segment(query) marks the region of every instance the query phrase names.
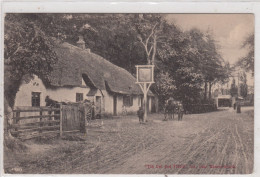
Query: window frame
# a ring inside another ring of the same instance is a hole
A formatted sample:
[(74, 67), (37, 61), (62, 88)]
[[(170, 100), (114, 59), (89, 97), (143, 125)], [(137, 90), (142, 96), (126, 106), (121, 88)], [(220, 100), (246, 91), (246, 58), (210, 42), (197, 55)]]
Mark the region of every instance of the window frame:
[(133, 96), (131, 95), (123, 95), (123, 106), (128, 107), (134, 106), (133, 105)]
[(31, 95), (31, 103), (32, 107), (40, 107), (41, 103), (41, 92), (32, 92)]
[(76, 102), (84, 101), (83, 100), (83, 93), (76, 93)]

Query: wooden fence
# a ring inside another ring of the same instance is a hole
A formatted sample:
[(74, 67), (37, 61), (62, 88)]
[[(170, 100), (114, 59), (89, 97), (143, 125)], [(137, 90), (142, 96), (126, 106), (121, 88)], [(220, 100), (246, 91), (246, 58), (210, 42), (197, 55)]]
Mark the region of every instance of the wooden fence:
[(28, 139), (46, 134), (47, 133), (59, 133), (60, 131), (60, 108), (40, 107), (21, 107), (14, 110), (13, 111), (13, 119), (12, 130), (11, 132), (14, 136), (23, 138)]
[(89, 115), (91, 110), (89, 104), (72, 104), (68, 105), (59, 105), (59, 108), (47, 107), (20, 107), (13, 110), (13, 122), (11, 126), (11, 134), (22, 139), (31, 139), (31, 138), (43, 136), (47, 134), (59, 134), (61, 137), (64, 132), (74, 132), (76, 131), (85, 132), (85, 122)]

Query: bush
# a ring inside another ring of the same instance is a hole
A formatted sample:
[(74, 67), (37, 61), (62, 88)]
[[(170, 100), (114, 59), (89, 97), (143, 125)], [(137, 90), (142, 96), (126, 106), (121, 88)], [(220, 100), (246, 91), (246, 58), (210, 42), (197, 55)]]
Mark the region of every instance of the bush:
[(217, 110), (217, 108), (215, 104), (190, 104), (188, 105), (184, 105), (184, 109), (185, 113), (203, 113), (215, 111)]

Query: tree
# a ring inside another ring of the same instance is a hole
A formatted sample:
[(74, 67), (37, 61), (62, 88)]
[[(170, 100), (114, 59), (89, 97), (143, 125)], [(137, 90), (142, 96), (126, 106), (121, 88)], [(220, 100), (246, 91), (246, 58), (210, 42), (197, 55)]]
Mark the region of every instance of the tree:
[[(200, 98), (201, 87), (202, 81), (202, 75), (200, 71), (197, 66), (197, 53), (193, 51), (193, 50), (190, 46), (190, 37), (188, 33), (184, 33), (177, 27), (173, 24), (165, 24), (164, 30), (164, 35), (168, 36), (167, 40), (163, 43), (159, 43), (157, 59), (157, 66), (163, 71), (169, 73), (169, 77), (174, 81), (170, 83), (172, 83), (175, 89), (173, 90), (168, 89), (168, 94), (173, 97), (183, 102), (183, 104), (189, 104), (196, 103)], [(157, 84), (160, 78), (156, 78), (155, 88), (157, 88)]]
[(233, 78), (230, 90), (230, 93), (232, 97), (236, 97), (238, 94), (238, 89), (235, 82), (235, 78)]
[(190, 46), (193, 52), (196, 57), (197, 63), (196, 67), (200, 71), (203, 76), (204, 84), (204, 100), (207, 100), (207, 98), (211, 99), (211, 89), (212, 85), (219, 81), (224, 82), (228, 79), (229, 68), (229, 64), (225, 63), (218, 50), (216, 41), (215, 41), (210, 32), (204, 33), (200, 31), (197, 29), (193, 29), (189, 31), (189, 33), (191, 42)]
[(248, 89), (247, 81), (246, 74), (244, 71), (243, 74), (239, 76), (241, 77), (239, 78), (242, 83), (240, 85), (240, 95), (244, 98), (246, 98), (247, 97)]
[[(34, 39), (33, 31), (38, 31), (38, 35), (42, 42), (34, 42), (35, 46), (25, 42), (19, 45), (26, 48), (27, 53), (21, 53), (13, 59), (10, 57), (17, 47), (16, 42), (12, 42), (7, 38), (5, 43), (8, 48), (8, 53), (4, 56), (11, 59), (10, 63), (11, 71), (16, 68), (15, 63), (20, 62), (17, 66), (21, 75), (34, 73), (48, 80), (48, 73), (55, 62), (55, 55), (52, 51), (51, 41), (56, 40), (70, 43), (76, 45), (79, 35), (82, 35), (86, 44), (86, 48), (90, 48), (92, 52), (97, 54), (117, 65), (126, 69), (134, 75), (136, 71), (134, 66), (138, 64), (155, 64), (155, 84), (151, 85), (151, 90), (159, 95), (161, 103), (170, 95), (186, 104), (196, 103), (200, 102), (202, 89), (203, 85), (210, 86), (216, 82), (223, 80), (226, 76), (226, 66), (223, 62), (217, 50), (216, 43), (211, 36), (198, 30), (192, 30), (188, 32), (184, 32), (177, 27), (174, 23), (169, 24), (164, 18), (164, 16), (159, 14), (18, 14), (16, 15), (7, 15), (10, 22), (14, 22), (20, 25), (24, 35), (29, 35), (22, 38), (16, 38), (20, 41)], [(11, 35), (16, 39), (15, 35), (20, 33), (14, 29), (16, 25), (12, 25), (13, 30), (6, 31), (15, 33)], [(36, 68), (43, 65), (50, 67)], [(25, 63), (25, 67), (20, 65)], [(31, 28), (26, 29), (27, 25)], [(37, 49), (32, 47), (38, 46)], [(209, 90), (209, 97), (211, 92)]]
[(54, 45), (53, 43), (53, 39), (47, 37), (43, 31), (38, 27), (36, 23), (30, 21), (30, 17), (26, 15), (16, 14), (6, 14), (5, 19), (4, 51), (5, 71), (5, 96), (8, 102), (11, 107), (13, 106), (16, 93), (17, 92), (23, 77), (27, 75), (32, 76), (32, 74), (35, 74), (42, 78), (47, 83), (49, 79), (49, 73), (52, 69), (53, 65), (57, 60), (55, 52), (54, 53), (52, 49)]
[(162, 19), (163, 18), (159, 15), (155, 14), (140, 14), (140, 15), (137, 22), (135, 23), (136, 31), (138, 32), (138, 36), (137, 37), (140, 42), (145, 50), (147, 62), (147, 64), (155, 64), (155, 58), (157, 50), (157, 43), (159, 42), (163, 42), (160, 40), (166, 37), (162, 35), (162, 33), (164, 29), (163, 28), (165, 25), (166, 21)]
[(239, 61), (235, 64), (238, 66), (239, 66), (243, 68), (247, 71), (251, 71), (253, 76), (254, 74), (254, 34), (250, 34), (252, 35), (249, 35), (243, 43), (241, 48), (244, 48), (248, 50), (248, 52), (246, 56), (239, 59)]

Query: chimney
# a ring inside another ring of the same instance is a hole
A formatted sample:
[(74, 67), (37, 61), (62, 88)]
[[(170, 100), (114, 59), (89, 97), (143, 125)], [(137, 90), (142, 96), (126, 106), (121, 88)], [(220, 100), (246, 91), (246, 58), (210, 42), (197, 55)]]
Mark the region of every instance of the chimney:
[(80, 35), (79, 38), (78, 43), (77, 41), (77, 46), (82, 49), (85, 49), (85, 42), (83, 38), (84, 37)]

